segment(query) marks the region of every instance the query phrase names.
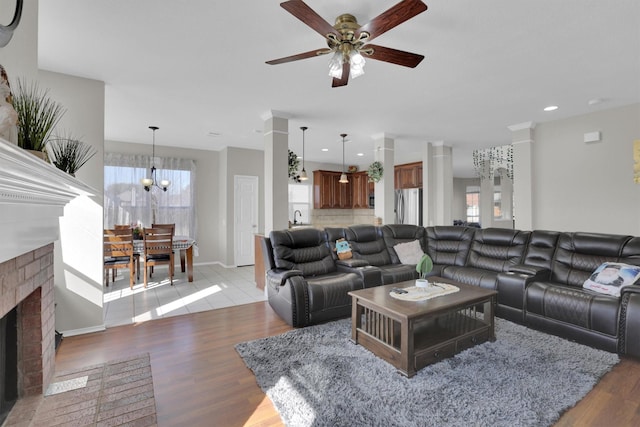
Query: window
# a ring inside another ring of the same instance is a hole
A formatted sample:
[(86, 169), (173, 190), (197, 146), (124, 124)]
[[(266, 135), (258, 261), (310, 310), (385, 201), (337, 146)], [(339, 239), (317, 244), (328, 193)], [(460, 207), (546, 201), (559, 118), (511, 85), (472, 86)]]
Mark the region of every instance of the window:
[(139, 181), (149, 174), (151, 156), (106, 153), (104, 171), (104, 227), (108, 228), (118, 224), (141, 224), (148, 227), (153, 223), (176, 223), (175, 233), (179, 236), (197, 237), (195, 210), (195, 164), (193, 160), (173, 158), (155, 158), (156, 180), (167, 179), (172, 181), (166, 192), (159, 188), (154, 187), (147, 193)]
[(289, 203), (289, 220), (293, 223), (295, 219), (299, 225), (299, 223), (306, 224), (310, 224), (311, 193), (311, 186), (304, 184), (289, 184), (288, 187), (289, 197), (288, 195)]
[(479, 187), (467, 187), (466, 196), (466, 221), (469, 223), (480, 223), (480, 213), (479, 198), (480, 194)]

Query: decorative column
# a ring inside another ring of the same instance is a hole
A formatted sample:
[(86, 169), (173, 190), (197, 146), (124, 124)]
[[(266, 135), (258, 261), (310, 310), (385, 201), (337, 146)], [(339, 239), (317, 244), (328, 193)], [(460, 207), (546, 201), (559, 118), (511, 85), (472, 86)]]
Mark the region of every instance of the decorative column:
[(264, 157), (265, 165), (264, 169), (265, 185), (265, 223), (264, 231), (266, 236), (273, 230), (288, 229), (288, 124), (289, 114), (272, 110), (262, 116), (264, 123)]
[(533, 196), (532, 192), (533, 184), (533, 180), (532, 145), (534, 141), (534, 136), (535, 122), (525, 122), (507, 127), (512, 133), (513, 157), (513, 169), (514, 173), (513, 186), (514, 199), (513, 200), (515, 221), (514, 222), (514, 228), (522, 230), (533, 230)]
[(395, 223), (395, 215), (394, 210), (395, 206), (394, 195), (394, 139), (389, 135), (383, 134), (373, 135), (375, 151), (374, 156), (376, 161), (381, 162), (384, 170), (382, 179), (375, 184), (375, 216), (382, 219), (382, 224), (391, 224)]
[[(427, 144), (431, 145), (429, 166), (431, 171), (428, 175), (429, 179), (426, 187), (428, 190), (423, 192), (423, 202), (425, 198), (424, 194), (426, 191), (428, 197), (428, 201), (431, 205), (428, 211), (432, 214), (427, 218), (423, 212), (424, 225), (453, 225), (453, 220), (452, 216), (453, 182), (452, 147), (444, 145), (443, 141), (442, 141)], [(423, 183), (424, 179), (425, 152), (423, 150)]]

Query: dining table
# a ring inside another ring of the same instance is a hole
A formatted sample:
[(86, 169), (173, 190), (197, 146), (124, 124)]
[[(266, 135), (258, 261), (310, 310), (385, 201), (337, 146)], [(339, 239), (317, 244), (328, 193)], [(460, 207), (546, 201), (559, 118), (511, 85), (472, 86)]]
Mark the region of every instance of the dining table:
[[(197, 250), (195, 239), (187, 236), (175, 236), (173, 239), (173, 243), (172, 247), (174, 251), (179, 251), (180, 256), (181, 272), (187, 272), (188, 282), (193, 282), (193, 262), (194, 250)], [(134, 253), (141, 255), (144, 255), (144, 240), (134, 240)], [(139, 262), (138, 267), (139, 269)]]

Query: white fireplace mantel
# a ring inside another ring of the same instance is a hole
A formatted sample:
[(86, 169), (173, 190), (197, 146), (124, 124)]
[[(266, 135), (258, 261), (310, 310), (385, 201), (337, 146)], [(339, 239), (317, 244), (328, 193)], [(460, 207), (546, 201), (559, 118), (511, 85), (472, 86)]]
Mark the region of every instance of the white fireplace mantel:
[(0, 263), (59, 240), (59, 218), (63, 215), (65, 205), (77, 197), (98, 194), (96, 190), (30, 153), (0, 138), (0, 240), (5, 243), (0, 244)]

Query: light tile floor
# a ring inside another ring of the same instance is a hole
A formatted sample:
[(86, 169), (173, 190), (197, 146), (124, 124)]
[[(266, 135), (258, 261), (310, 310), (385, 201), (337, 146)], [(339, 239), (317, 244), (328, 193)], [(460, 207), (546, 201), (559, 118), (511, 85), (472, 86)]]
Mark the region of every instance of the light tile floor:
[(135, 323), (161, 318), (262, 301), (266, 300), (263, 291), (256, 287), (253, 266), (227, 268), (217, 265), (194, 266), (194, 281), (189, 284), (186, 273), (181, 272), (178, 265), (176, 269), (173, 286), (169, 285), (167, 266), (157, 266), (145, 290), (142, 275), (131, 291), (129, 286), (127, 269), (119, 271), (116, 281), (105, 288), (104, 299), (104, 318), (106, 327), (110, 327)]

